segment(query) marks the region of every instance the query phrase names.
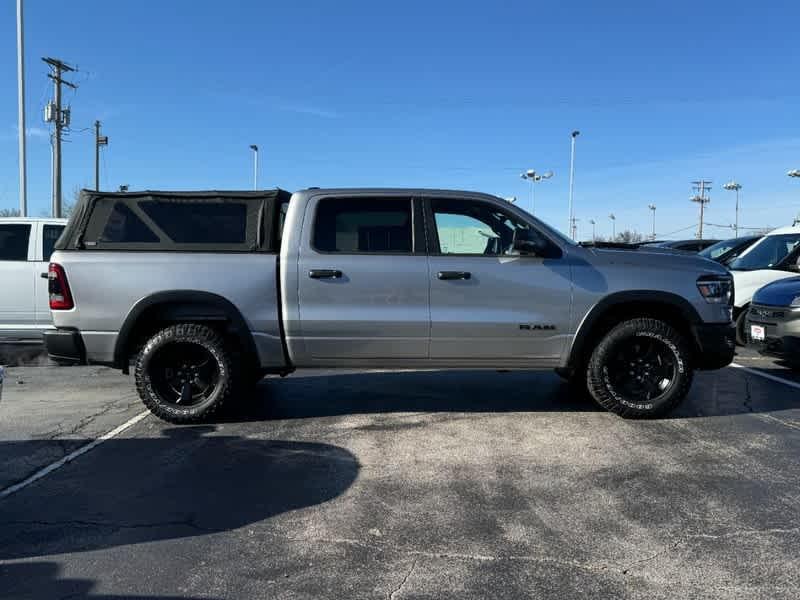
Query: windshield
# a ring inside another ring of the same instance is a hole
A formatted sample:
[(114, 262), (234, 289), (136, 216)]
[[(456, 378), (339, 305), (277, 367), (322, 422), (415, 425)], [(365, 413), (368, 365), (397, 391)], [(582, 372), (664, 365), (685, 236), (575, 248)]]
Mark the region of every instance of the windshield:
[(800, 233), (767, 236), (753, 246), (744, 254), (733, 262), (730, 268), (734, 270), (751, 270), (771, 268), (785, 259), (800, 243)]

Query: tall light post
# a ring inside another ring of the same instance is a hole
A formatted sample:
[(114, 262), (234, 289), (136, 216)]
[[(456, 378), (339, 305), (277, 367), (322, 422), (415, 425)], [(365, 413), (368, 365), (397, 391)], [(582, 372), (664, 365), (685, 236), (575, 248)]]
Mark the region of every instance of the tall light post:
[(531, 198), (531, 214), (535, 214), (535, 184), (539, 182), (553, 177), (554, 173), (552, 171), (548, 171), (542, 174), (537, 173), (534, 169), (530, 169), (520, 175), (523, 180), (529, 180), (531, 184), (531, 190), (530, 194)]
[(24, 43), (23, 0), (17, 0), (17, 56), (18, 78), (18, 123), (19, 157), (19, 196), (20, 214), (23, 218), (27, 216), (27, 180), (26, 157), (26, 132), (25, 109), (24, 60)]
[(655, 204), (649, 204), (648, 207), (652, 214), (652, 232), (651, 237), (654, 242), (656, 238), (656, 208), (657, 208)]
[(253, 189), (256, 190), (258, 189), (258, 146), (254, 144), (249, 146), (252, 151), (253, 149), (254, 157), (254, 185)]
[(612, 222), (612, 242), (614, 241), (616, 237), (615, 228), (615, 222), (616, 218), (614, 214), (613, 213), (609, 215), (609, 218)]
[(571, 134), (570, 172), (569, 181), (569, 200), (568, 231), (571, 231), (573, 220), (573, 198), (574, 176), (574, 168), (575, 148), (576, 138), (581, 133), (577, 130), (573, 130)]
[[(800, 178), (800, 169), (794, 169), (787, 172), (787, 176), (794, 178)], [(800, 215), (793, 221), (793, 226), (799, 222), (800, 222)]]
[(730, 191), (735, 191), (736, 195), (735, 216), (735, 223), (734, 227), (735, 233), (735, 237), (738, 238), (739, 226), (738, 227), (739, 215), (739, 192), (742, 187), (740, 184), (733, 180), (723, 185), (723, 189)]
[(590, 219), (589, 222), (592, 226), (592, 242), (596, 242), (596, 231), (595, 226), (596, 228), (596, 222), (594, 219)]

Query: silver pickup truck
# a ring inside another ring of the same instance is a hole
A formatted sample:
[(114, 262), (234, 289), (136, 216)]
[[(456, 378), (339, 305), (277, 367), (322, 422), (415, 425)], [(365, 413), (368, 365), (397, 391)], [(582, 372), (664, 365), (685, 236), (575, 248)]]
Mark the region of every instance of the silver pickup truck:
[(108, 364), (128, 373), (132, 365), (138, 391), (145, 405), (163, 420), (180, 423), (204, 419), (267, 374), (286, 375), (301, 368), (554, 369), (609, 410), (627, 418), (664, 415), (687, 395), (695, 369), (719, 369), (733, 360), (732, 280), (725, 268), (709, 260), (667, 250), (577, 244), (524, 211), (500, 198), (472, 192), (418, 189), (308, 189), (297, 192), (198, 192), (84, 193), (56, 247), (49, 269), (50, 303), (57, 329), (45, 334), (49, 354), (60, 361)]

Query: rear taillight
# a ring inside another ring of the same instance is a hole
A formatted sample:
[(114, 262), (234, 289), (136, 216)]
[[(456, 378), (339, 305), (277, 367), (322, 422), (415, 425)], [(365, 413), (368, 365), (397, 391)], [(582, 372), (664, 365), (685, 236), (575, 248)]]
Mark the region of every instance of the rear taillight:
[(64, 269), (61, 265), (54, 263), (50, 263), (48, 271), (49, 304), (51, 310), (70, 310), (74, 308), (74, 303)]

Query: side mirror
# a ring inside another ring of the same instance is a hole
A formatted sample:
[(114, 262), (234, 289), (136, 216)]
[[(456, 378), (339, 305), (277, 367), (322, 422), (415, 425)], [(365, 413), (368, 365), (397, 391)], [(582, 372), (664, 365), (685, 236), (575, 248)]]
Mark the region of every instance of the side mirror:
[(531, 255), (545, 257), (549, 254), (549, 246), (543, 238), (535, 233), (528, 231), (518, 229), (515, 233), (513, 243), (513, 249), (517, 251), (522, 255)]

